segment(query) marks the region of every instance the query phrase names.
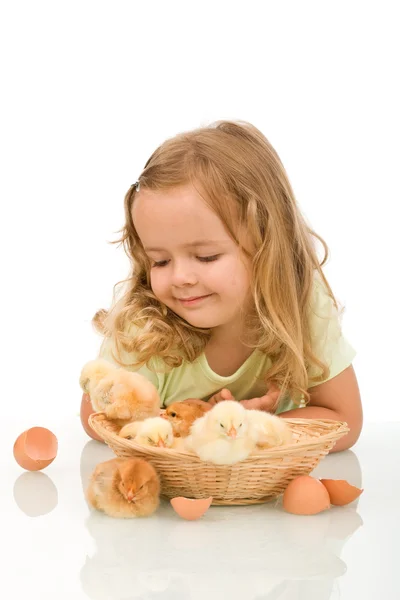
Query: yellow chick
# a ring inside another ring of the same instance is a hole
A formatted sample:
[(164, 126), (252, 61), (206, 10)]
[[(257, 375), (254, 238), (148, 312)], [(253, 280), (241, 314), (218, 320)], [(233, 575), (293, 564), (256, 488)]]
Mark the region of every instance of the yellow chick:
[(247, 410), (247, 418), (249, 425), (257, 439), (257, 448), (270, 448), (290, 444), (292, 440), (292, 433), (288, 425), (285, 420), (277, 416), (264, 411), (254, 410)]
[(99, 382), (106, 377), (114, 372), (116, 368), (113, 364), (108, 361), (102, 359), (98, 359), (87, 362), (82, 369), (79, 381), (82, 390), (90, 395), (91, 390), (98, 385)]
[(136, 443), (147, 446), (167, 448), (173, 447), (174, 439), (172, 426), (168, 421), (159, 416), (157, 417), (148, 418), (142, 421), (138, 421), (125, 425), (121, 430), (119, 434), (120, 437), (133, 439)]
[(111, 363), (102, 359), (96, 359), (85, 364), (80, 375), (80, 384), (83, 390), (89, 394), (93, 407), (98, 412), (104, 412), (110, 420), (118, 420), (121, 426), (132, 420), (140, 420), (158, 415), (159, 413), (160, 399), (156, 387), (141, 374), (116, 367)]
[(190, 435), (184, 440), (187, 449), (195, 452), (203, 461), (226, 465), (245, 460), (255, 448), (257, 439), (255, 430), (249, 427), (247, 419), (247, 410), (239, 403), (235, 401), (225, 401), (217, 404), (202, 417), (194, 422), (190, 430)]

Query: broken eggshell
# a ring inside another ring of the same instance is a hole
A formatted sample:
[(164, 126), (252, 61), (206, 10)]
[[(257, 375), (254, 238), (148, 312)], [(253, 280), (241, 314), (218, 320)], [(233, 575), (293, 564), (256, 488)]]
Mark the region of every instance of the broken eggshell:
[(191, 499), (183, 497), (176, 497), (169, 500), (172, 506), (176, 513), (181, 517), (187, 520), (194, 520), (198, 519), (206, 513), (212, 503), (213, 497), (202, 499)]
[(320, 482), (324, 485), (328, 492), (330, 499), (331, 504), (337, 506), (343, 506), (348, 504), (352, 502), (361, 495), (364, 490), (351, 485), (345, 480), (321, 479), (320, 478)]
[(90, 415), (96, 412), (93, 408), (89, 394), (85, 393), (82, 396), (80, 411), (80, 417), (82, 425), (84, 429), (88, 436), (95, 440), (103, 442), (105, 441), (92, 429), (93, 428), (89, 425), (88, 420)]
[(33, 427), (19, 435), (14, 444), (13, 451), (15, 460), (23, 468), (30, 471), (38, 471), (44, 469), (53, 462), (57, 454), (58, 448), (58, 444), (57, 437), (51, 431), (46, 428), (40, 427)]
[(330, 499), (329, 494), (326, 488), (319, 480), (307, 475), (297, 477), (290, 482), (284, 492), (283, 497), (283, 508), (289, 513), (301, 515), (313, 515), (330, 508)]

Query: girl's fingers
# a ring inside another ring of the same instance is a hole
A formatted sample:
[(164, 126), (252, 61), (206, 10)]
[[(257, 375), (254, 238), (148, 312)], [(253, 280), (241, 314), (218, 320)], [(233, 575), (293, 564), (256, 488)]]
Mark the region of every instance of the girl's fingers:
[(276, 392), (269, 393), (261, 398), (260, 397), (261, 406), (261, 410), (268, 411), (272, 411), (275, 409), (276, 405), (279, 395), (279, 390)]
[(240, 402), (244, 407), (244, 408), (252, 410), (262, 410), (262, 399), (260, 398), (252, 398), (254, 399), (243, 400)]
[(214, 405), (222, 401), (227, 400), (233, 399), (233, 397), (231, 393), (228, 389), (224, 388), (221, 391), (216, 394), (215, 394), (209, 399), (208, 404), (213, 405)]
[(219, 394), (215, 394), (208, 400), (208, 404), (212, 406), (214, 405), (218, 402), (218, 398)]
[(268, 412), (274, 409), (277, 397), (275, 393), (271, 395), (269, 394), (259, 398), (255, 398), (241, 401), (241, 404), (247, 409), (258, 410), (262, 410)]

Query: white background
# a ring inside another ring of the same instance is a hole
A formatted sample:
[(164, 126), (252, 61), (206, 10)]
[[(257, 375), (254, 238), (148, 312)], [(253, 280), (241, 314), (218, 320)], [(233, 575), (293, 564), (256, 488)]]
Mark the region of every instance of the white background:
[(399, 161), (399, 40), (396, 2), (307, 1), (295, 2), (86, 2), (3, 2), (0, 10), (1, 94), (1, 237), (2, 409), (28, 427), (38, 425), (51, 428), (57, 420), (78, 413), (81, 395), (78, 380), (81, 367), (96, 354), (101, 340), (89, 323), (96, 309), (110, 305), (113, 285), (128, 275), (128, 262), (121, 247), (109, 244), (123, 224), (123, 196), (137, 178), (150, 154), (166, 137), (222, 118), (248, 120), (261, 129), (279, 153), (308, 222), (327, 241), (332, 255), (325, 271), (339, 300), (347, 307), (343, 322), (346, 335), (359, 353), (354, 362), (362, 394), (366, 421), (400, 421), (399, 387), (396, 380), (399, 356), (398, 279), (400, 254), (398, 249)]

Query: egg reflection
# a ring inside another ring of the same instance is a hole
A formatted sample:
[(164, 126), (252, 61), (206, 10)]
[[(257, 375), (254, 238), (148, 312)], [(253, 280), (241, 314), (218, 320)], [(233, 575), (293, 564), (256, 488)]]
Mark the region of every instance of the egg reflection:
[(46, 474), (37, 472), (25, 472), (15, 482), (13, 491), (14, 499), (20, 510), (30, 517), (38, 517), (50, 513), (58, 505), (58, 492), (56, 487), (52, 480)]

